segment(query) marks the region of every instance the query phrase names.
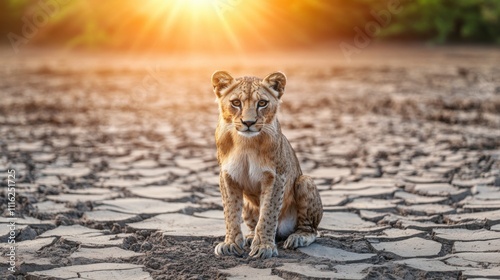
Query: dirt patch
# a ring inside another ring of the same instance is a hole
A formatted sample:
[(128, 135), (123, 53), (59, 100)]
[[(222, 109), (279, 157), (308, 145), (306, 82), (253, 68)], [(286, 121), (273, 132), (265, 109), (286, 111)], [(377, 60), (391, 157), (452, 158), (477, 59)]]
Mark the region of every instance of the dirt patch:
[(215, 256), (214, 251), (215, 245), (223, 241), (223, 238), (197, 238), (166, 236), (158, 232), (152, 234), (142, 233), (137, 233), (124, 241), (124, 247), (139, 252), (145, 253), (145, 256), (137, 258), (136, 263), (145, 265), (147, 269), (155, 279), (225, 279), (225, 275), (220, 272), (219, 269), (225, 269), (241, 265), (248, 265), (255, 268), (272, 268), (281, 266), (284, 262), (295, 261), (306, 258), (306, 255), (293, 251), (280, 251), (280, 257), (265, 260), (255, 259), (248, 256), (249, 249), (243, 257), (229, 256)]

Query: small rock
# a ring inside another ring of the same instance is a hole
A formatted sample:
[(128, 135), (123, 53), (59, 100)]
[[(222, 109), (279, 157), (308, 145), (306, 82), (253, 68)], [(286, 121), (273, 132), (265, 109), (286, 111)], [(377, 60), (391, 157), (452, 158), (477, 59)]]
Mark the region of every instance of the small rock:
[(442, 228), (438, 229), (434, 229), (433, 232), (436, 239), (448, 241), (466, 241), (477, 240), (475, 241), (483, 240), (500, 239), (500, 232), (485, 230), (486, 229), (475, 230), (471, 230), (460, 228)]
[(353, 252), (346, 251), (341, 249), (328, 247), (314, 243), (306, 247), (299, 248), (298, 250), (308, 255), (315, 257), (321, 258), (325, 258), (335, 262), (354, 262), (363, 260), (367, 260), (377, 255), (375, 254), (361, 254)]
[(247, 266), (238, 266), (228, 269), (220, 269), (219, 271), (225, 274), (229, 274), (228, 280), (234, 280), (253, 279), (274, 280), (278, 280), (283, 279), (275, 275), (272, 275), (272, 269), (270, 268), (260, 269), (254, 268)]
[(460, 187), (464, 187), (469, 188), (473, 187), (477, 185), (493, 185), (495, 182), (495, 177), (493, 176), (485, 178), (479, 178), (467, 180), (453, 179), (452, 184), (453, 185)]
[(372, 243), (371, 245), (378, 251), (384, 251), (393, 253), (399, 256), (406, 257), (430, 257), (438, 255), (441, 250), (442, 245), (440, 243), (430, 240), (428, 240), (418, 237), (411, 238), (399, 241), (388, 242)]
[(122, 213), (131, 214), (159, 214), (163, 213), (176, 212), (193, 205), (189, 203), (175, 203), (169, 202), (169, 203), (154, 199), (138, 198), (121, 198), (113, 200), (106, 200), (99, 203), (100, 205), (94, 208), (96, 210), (107, 210), (114, 211)]
[(144, 242), (141, 246), (141, 251), (147, 251), (151, 250), (153, 246), (152, 245), (152, 244), (146, 241), (147, 242)]
[(392, 241), (401, 240), (412, 237), (421, 236), (425, 235), (425, 232), (423, 231), (412, 229), (403, 229), (405, 230), (395, 228), (391, 228), (385, 230), (378, 235), (366, 235), (365, 238), (375, 240)]
[(462, 242), (460, 241), (454, 242), (454, 246), (453, 248), (454, 252), (493, 252), (500, 251), (500, 239), (493, 239), (495, 240), (476, 241)]
[(139, 265), (122, 263), (97, 263), (95, 264), (77, 265), (60, 267), (48, 270), (32, 272), (28, 273), (29, 276), (40, 278), (57, 278), (74, 279), (78, 278), (89, 279), (109, 279), (132, 280), (148, 280), (152, 279), (148, 272), (143, 271), (143, 266)]
[(401, 213), (405, 215), (409, 214), (414, 215), (425, 215), (448, 214), (456, 212), (455, 208), (451, 207), (447, 205), (435, 204), (421, 204), (417, 205), (403, 206), (398, 206), (397, 208)]
[(18, 241), (32, 240), (36, 238), (37, 234), (37, 232), (29, 226), (27, 226), (20, 231), (20, 233), (16, 238), (17, 242)]
[(427, 272), (456, 272), (458, 278), (460, 271), (464, 270), (464, 268), (453, 266), (448, 265), (438, 260), (431, 259), (415, 258), (403, 260), (397, 261), (394, 262), (398, 264), (403, 264), (412, 268)]
[(293, 273), (288, 277), (283, 278), (295, 278), (297, 274), (301, 276), (300, 279), (310, 279), (308, 278), (317, 279), (363, 279), (367, 276), (368, 272), (364, 272), (367, 268), (372, 266), (372, 264), (357, 264), (337, 265), (333, 267), (334, 271), (318, 269), (310, 265), (305, 264), (291, 263), (284, 263), (283, 266), (278, 267), (274, 269), (278, 272), (278, 275), (287, 275), (287, 272)]
[(406, 204), (412, 205), (415, 204), (421, 204), (440, 203), (445, 201), (448, 199), (445, 197), (436, 197), (422, 196), (402, 191), (399, 191), (394, 194), (395, 199), (396, 198), (400, 198), (405, 200)]
[(318, 228), (341, 232), (370, 232), (379, 231), (388, 227), (386, 226), (378, 226), (372, 222), (362, 220), (358, 215), (353, 213), (339, 212), (333, 213), (329, 212), (325, 212)]

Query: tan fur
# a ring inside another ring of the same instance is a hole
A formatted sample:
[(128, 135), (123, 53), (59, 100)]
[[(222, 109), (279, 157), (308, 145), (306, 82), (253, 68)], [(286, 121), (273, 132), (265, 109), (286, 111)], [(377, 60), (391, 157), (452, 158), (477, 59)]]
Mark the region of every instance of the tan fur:
[[(323, 209), (318, 191), (311, 177), (303, 175), (295, 153), (281, 130), (277, 117), (277, 113), (286, 82), (286, 77), (280, 72), (273, 73), (262, 80), (254, 77), (233, 78), (227, 72), (219, 71), (212, 75), (212, 83), (219, 105), (219, 120), (215, 134), (220, 172), (220, 187), (223, 203), (226, 228), (225, 240), (216, 246), (215, 251), (216, 255), (242, 255), (244, 245), (251, 242), (249, 255), (259, 258), (267, 258), (278, 255), (274, 237), (286, 239), (284, 248), (294, 248), (311, 244), (316, 238), (318, 225), (321, 221)], [(242, 213), (244, 220), (251, 232), (245, 239), (242, 234), (240, 225)]]

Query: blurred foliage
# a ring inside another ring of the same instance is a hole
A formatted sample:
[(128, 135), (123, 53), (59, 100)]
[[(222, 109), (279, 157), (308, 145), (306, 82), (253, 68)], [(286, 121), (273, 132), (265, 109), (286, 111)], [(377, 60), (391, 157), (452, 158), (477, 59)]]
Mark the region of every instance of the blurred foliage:
[(407, 3), (401, 13), (397, 15), (395, 23), (391, 25), (384, 31), (384, 35), (389, 36), (429, 39), (437, 43), (452, 42), (471, 42), (494, 43), (500, 44), (500, 1), (496, 0), (414, 0)]
[[(0, 30), (1, 42), (10, 43), (7, 34), (14, 33), (21, 36), (24, 23), (23, 18), (32, 21), (33, 14), (42, 9), (40, 3), (61, 2), (56, 12), (50, 15), (49, 22), (39, 27), (35, 37), (30, 39), (30, 44), (63, 44), (70, 47), (121, 48), (137, 48), (154, 47), (166, 50), (190, 49), (191, 45), (187, 45), (186, 34), (191, 33), (191, 41), (196, 40), (202, 49), (208, 48), (211, 43), (230, 39), (222, 37), (224, 26), (216, 27), (200, 21), (196, 32), (192, 32), (193, 21), (187, 21), (168, 13), (161, 15), (155, 14), (155, 9), (150, 9), (149, 14), (142, 9), (145, 3), (158, 0), (134, 1), (130, 0), (0, 0)], [(225, 15), (228, 23), (240, 22), (237, 27), (230, 26), (242, 46), (260, 47), (270, 45), (281, 45), (289, 46), (320, 43), (344, 39), (352, 40), (355, 35), (354, 27), (362, 28), (369, 22), (375, 20), (373, 13), (387, 10), (388, 3), (395, 0), (251, 0), (240, 0), (237, 7)], [(400, 0), (401, 13), (392, 14), (390, 24), (382, 28), (376, 39), (384, 40), (408, 40), (429, 41), (437, 43), (457, 42), (500, 43), (500, 0)], [(165, 28), (165, 22), (174, 21), (173, 27)], [(167, 2), (184, 1), (190, 0), (163, 0)]]

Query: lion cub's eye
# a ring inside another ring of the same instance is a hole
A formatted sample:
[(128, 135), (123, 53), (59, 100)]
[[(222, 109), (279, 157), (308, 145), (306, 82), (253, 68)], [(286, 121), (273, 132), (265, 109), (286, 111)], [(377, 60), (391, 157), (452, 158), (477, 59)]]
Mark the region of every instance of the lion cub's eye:
[(235, 100), (231, 101), (231, 104), (235, 107), (237, 107), (241, 106), (241, 101), (239, 100)]
[(260, 100), (258, 103), (259, 108), (260, 107), (264, 107), (267, 106), (268, 102), (269, 101), (264, 100)]

